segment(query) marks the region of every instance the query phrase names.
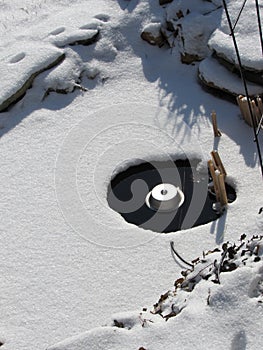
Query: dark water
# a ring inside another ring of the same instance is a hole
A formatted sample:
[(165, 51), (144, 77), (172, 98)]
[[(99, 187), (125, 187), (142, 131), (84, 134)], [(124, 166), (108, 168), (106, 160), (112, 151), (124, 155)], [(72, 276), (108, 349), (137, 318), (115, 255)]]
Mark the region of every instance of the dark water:
[[(211, 208), (216, 201), (215, 196), (208, 191), (208, 184), (211, 180), (208, 170), (201, 173), (197, 171), (198, 160), (178, 160), (174, 162), (158, 162), (144, 163), (137, 166), (133, 166), (122, 172), (113, 178), (109, 187), (107, 199), (110, 207), (121, 214), (126, 221), (146, 229), (158, 232), (168, 233), (201, 225), (217, 219), (221, 215)], [(185, 196), (185, 200), (182, 206), (176, 210), (171, 212), (156, 212), (149, 208), (145, 203), (145, 199), (148, 193), (157, 185), (166, 182), (180, 187)], [(229, 202), (233, 202), (236, 198), (235, 190), (230, 186), (226, 184)]]

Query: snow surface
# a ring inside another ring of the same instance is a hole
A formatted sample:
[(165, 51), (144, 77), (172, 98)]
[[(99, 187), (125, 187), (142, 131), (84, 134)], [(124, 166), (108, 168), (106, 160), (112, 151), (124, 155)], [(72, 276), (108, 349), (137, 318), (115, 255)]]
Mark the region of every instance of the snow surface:
[[(213, 31), (217, 28), (220, 23), (220, 19), (222, 10), (222, 7), (217, 5), (216, 3), (199, 0), (194, 2), (188, 0), (186, 1), (174, 1), (167, 6), (166, 11), (166, 20), (171, 23), (178, 31), (178, 35), (180, 39), (179, 44), (179, 49), (182, 54), (189, 54), (196, 55), (201, 59), (207, 56), (210, 50), (207, 44), (209, 38)], [(175, 39), (168, 31), (167, 35), (169, 38), (169, 43), (173, 48)]]
[[(171, 257), (169, 242), (173, 240), (178, 251), (189, 261), (224, 241), (238, 240), (242, 232), (248, 235), (262, 232), (262, 214), (257, 213), (262, 204), (261, 176), (252, 131), (241, 118), (237, 106), (212, 96), (202, 90), (196, 81), (198, 65), (181, 65), (178, 51), (154, 47), (141, 40), (140, 33), (147, 24), (164, 20), (166, 8), (159, 7), (159, 1), (90, 0), (60, 1), (42, 0), (0, 1), (1, 33), (1, 55), (16, 61), (16, 77), (3, 68), (2, 79), (12, 90), (18, 88), (20, 79), (29, 68), (41, 68), (43, 63), (36, 50), (40, 44), (44, 51), (43, 58), (50, 59), (49, 49), (56, 54), (63, 52), (66, 58), (60, 65), (39, 75), (23, 99), (7, 111), (0, 114), (1, 151), (0, 190), (1, 195), (0, 210), (2, 219), (0, 268), (1, 278), (1, 298), (0, 339), (3, 350), (68, 349), (127, 349), (144, 347), (146, 349), (203, 348), (258, 349), (263, 342), (260, 326), (262, 322), (262, 307), (247, 289), (262, 277), (262, 262), (227, 274), (219, 286), (213, 286), (214, 308), (206, 305), (208, 286), (203, 280), (189, 297), (188, 306), (176, 317), (165, 323), (157, 314), (144, 328), (137, 316), (144, 306), (149, 310), (163, 292), (170, 288), (182, 269)], [(226, 213), (217, 221), (198, 227), (164, 235), (141, 229), (125, 222), (119, 215), (108, 208), (106, 198), (109, 180), (118, 170), (143, 160), (149, 160), (199, 156), (204, 161), (209, 159), (211, 149), (218, 149), (228, 173), (228, 180), (237, 190), (237, 200), (229, 206)], [(64, 45), (81, 30), (100, 30), (99, 42), (89, 46), (75, 45), (57, 49), (54, 37), (63, 37)], [(211, 110), (216, 110), (222, 137), (214, 140), (210, 117)], [(133, 325), (131, 330), (110, 327), (115, 313), (122, 313), (119, 317)], [(25, 68), (23, 61), (30, 55), (32, 61)], [(69, 94), (58, 94), (55, 90), (64, 90)]]
[[(216, 60), (210, 57), (202, 61), (199, 66), (199, 74), (200, 78), (211, 84), (211, 85), (226, 91), (233, 94), (240, 95), (245, 95), (245, 90), (242, 82), (240, 78), (236, 75), (229, 78), (231, 73), (223, 66), (218, 64)], [(255, 96), (263, 93), (263, 87), (259, 85), (247, 82), (248, 93)], [(226, 80), (229, 83), (225, 84)]]
[[(249, 70), (255, 70), (262, 71), (263, 69), (262, 52), (259, 33), (257, 16), (255, 4), (254, 0), (248, 0), (235, 28), (235, 33), (242, 63), (245, 68)], [(236, 57), (235, 50), (229, 28), (226, 15), (223, 15), (220, 27), (214, 32), (209, 41), (209, 46), (218, 53), (218, 55), (223, 57), (238, 66), (238, 62)], [(227, 4), (233, 27), (235, 23), (242, 5), (241, 1), (228, 1)]]
[[(26, 41), (21, 41), (8, 47), (8, 53), (5, 49), (1, 51), (0, 62), (0, 73), (3, 80), (1, 85), (0, 104), (16, 93), (30, 78), (34, 74), (48, 67), (63, 55), (63, 52), (53, 46), (43, 43), (38, 43)], [(8, 79), (5, 79), (6, 75)]]

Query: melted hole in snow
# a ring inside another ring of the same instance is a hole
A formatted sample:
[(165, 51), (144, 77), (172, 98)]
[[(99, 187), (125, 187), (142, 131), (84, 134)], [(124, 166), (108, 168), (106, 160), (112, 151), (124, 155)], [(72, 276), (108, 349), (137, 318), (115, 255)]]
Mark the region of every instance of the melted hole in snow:
[[(199, 160), (194, 159), (192, 160), (161, 161), (147, 162), (138, 165), (129, 167), (128, 169), (119, 173), (112, 179), (108, 189), (107, 198), (109, 206), (120, 214), (126, 221), (139, 227), (157, 232), (167, 233), (202, 225), (217, 219), (224, 213), (217, 210), (216, 199), (209, 170), (205, 167), (200, 171), (198, 170)], [(236, 199), (236, 194), (234, 189), (226, 183), (226, 190), (229, 204)]]
[(64, 32), (65, 31), (65, 27), (60, 27), (56, 29), (49, 33), (49, 35), (54, 35), (55, 36), (60, 34)]
[(24, 59), (26, 55), (24, 52), (22, 52), (12, 57), (9, 61), (9, 63), (13, 64), (16, 63), (17, 63)]

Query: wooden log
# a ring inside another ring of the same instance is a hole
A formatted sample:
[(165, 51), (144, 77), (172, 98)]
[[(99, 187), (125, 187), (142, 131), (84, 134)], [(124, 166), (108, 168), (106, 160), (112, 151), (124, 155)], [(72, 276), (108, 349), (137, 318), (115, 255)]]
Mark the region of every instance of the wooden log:
[(227, 195), (225, 185), (225, 178), (223, 174), (219, 174), (218, 179), (219, 190), (220, 204), (223, 206), (227, 205), (228, 203)]
[(252, 126), (253, 125), (252, 123), (251, 116), (249, 108), (248, 102), (246, 97), (243, 97), (242, 102), (242, 106), (244, 113), (245, 117), (245, 121), (246, 121), (248, 125)]
[(215, 111), (212, 111), (211, 115), (212, 119), (212, 123), (213, 127), (214, 137), (218, 137), (222, 136), (222, 135), (219, 129), (218, 130), (217, 120), (217, 116)]
[(220, 202), (219, 189), (218, 178), (216, 174), (214, 164), (212, 160), (209, 160), (208, 163), (208, 167), (213, 180), (214, 190), (216, 197), (217, 202)]
[(263, 106), (262, 99), (259, 97), (257, 97), (257, 101), (258, 107), (262, 116), (263, 113)]
[(244, 96), (240, 95), (236, 97), (237, 102), (242, 116), (245, 121), (246, 118), (245, 111), (244, 111), (242, 99), (244, 98), (242, 97)]
[(251, 126), (252, 126), (252, 124), (250, 112), (249, 110), (247, 98), (241, 95), (239, 95), (237, 99), (238, 104), (243, 118), (246, 122), (248, 124)]
[(255, 101), (253, 100), (252, 99), (251, 104), (252, 110), (254, 118), (255, 123), (257, 126), (261, 118), (260, 112), (257, 106)]
[(225, 168), (219, 155), (218, 151), (212, 151), (211, 154), (213, 160), (216, 167), (220, 172), (220, 173), (224, 175), (224, 178), (227, 174)]
[(241, 113), (243, 117), (242, 104), (242, 100), (243, 96), (241, 95), (240, 95), (236, 97), (236, 100), (241, 112)]
[(260, 115), (260, 117), (258, 125), (258, 129), (257, 133), (259, 130), (260, 127), (263, 131), (263, 103), (261, 98), (259, 97), (257, 97), (257, 104)]

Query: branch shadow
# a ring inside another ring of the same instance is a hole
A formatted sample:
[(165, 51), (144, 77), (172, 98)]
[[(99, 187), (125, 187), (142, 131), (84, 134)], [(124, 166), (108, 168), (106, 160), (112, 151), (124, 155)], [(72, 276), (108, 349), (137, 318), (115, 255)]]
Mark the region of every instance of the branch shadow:
[[(211, 129), (211, 140), (215, 141), (210, 145), (216, 149), (220, 149), (219, 145), (225, 133), (236, 144), (239, 149), (239, 153), (243, 158), (245, 163), (248, 167), (255, 168), (258, 164), (258, 158), (253, 136), (253, 131), (251, 127), (247, 125), (241, 117), (238, 106), (234, 103), (230, 101), (214, 95), (202, 89), (198, 80), (198, 68), (199, 62), (189, 66), (178, 62), (181, 59), (176, 55), (171, 55), (167, 54), (168, 49), (160, 48), (149, 48), (147, 54), (142, 59), (144, 74), (148, 81), (152, 83), (157, 83), (159, 104), (160, 107), (165, 106), (168, 108), (169, 112), (166, 120), (157, 125), (165, 129), (169, 126), (173, 125), (173, 137), (177, 131), (182, 131), (185, 123), (199, 136), (201, 126), (207, 128)], [(211, 112), (218, 108), (218, 126), (223, 136), (214, 138), (213, 134), (212, 123), (210, 116)], [(263, 148), (263, 133), (261, 133), (259, 140)], [(154, 50), (166, 51), (161, 58), (159, 53)], [(158, 124), (158, 113), (155, 118)]]

